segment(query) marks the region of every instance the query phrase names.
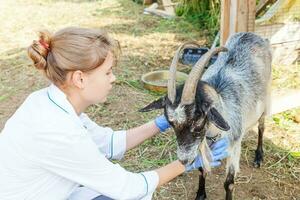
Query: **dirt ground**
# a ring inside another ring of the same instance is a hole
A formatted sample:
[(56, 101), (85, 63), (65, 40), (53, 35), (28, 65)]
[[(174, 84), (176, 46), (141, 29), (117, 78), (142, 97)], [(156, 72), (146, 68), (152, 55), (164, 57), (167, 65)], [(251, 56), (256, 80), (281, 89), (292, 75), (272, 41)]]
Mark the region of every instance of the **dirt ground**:
[[(77, 26), (107, 29), (120, 43), (122, 50), (119, 66), (114, 71), (118, 78), (111, 95), (105, 104), (92, 106), (88, 110), (89, 116), (103, 126), (109, 126), (115, 129), (128, 129), (153, 119), (160, 111), (148, 113), (140, 113), (136, 111), (160, 96), (144, 90), (139, 80), (142, 74), (156, 69), (167, 69), (176, 48), (182, 41), (195, 40), (204, 45), (206, 45), (205, 32), (182, 19), (168, 20), (142, 14), (143, 7), (128, 0), (81, 1), (61, 0), (20, 0), (16, 1), (2, 0), (0, 4), (0, 22), (1, 26), (0, 39), (0, 131), (4, 126), (6, 121), (30, 93), (49, 84), (38, 71), (34, 69), (26, 54), (26, 48), (33, 39), (37, 39), (35, 32), (40, 29), (46, 28), (52, 31), (68, 26)], [(289, 151), (300, 151), (300, 125), (292, 121), (300, 109), (273, 116), (267, 120), (264, 149), (265, 153), (264, 163), (260, 169), (253, 169), (252, 164), (257, 137), (256, 129), (247, 135), (243, 143), (240, 172), (236, 178), (235, 199), (242, 200), (276, 199), (295, 200), (300, 200), (300, 160), (290, 155)], [(147, 141), (138, 148), (131, 150), (121, 162), (126, 169), (137, 172), (153, 169), (168, 163), (176, 159), (176, 145), (174, 136), (171, 130)], [(194, 199), (197, 189), (198, 181), (198, 172), (182, 175), (171, 182), (161, 187), (155, 194), (154, 199), (159, 200), (189, 200)], [(273, 67), (274, 78), (273, 89), (283, 89), (299, 87), (300, 73), (300, 66), (294, 66), (284, 69)], [(223, 183), (225, 179), (224, 166), (214, 169), (207, 179), (207, 190), (208, 198), (213, 200), (224, 199)], [(188, 67), (180, 66), (179, 70), (186, 71)]]

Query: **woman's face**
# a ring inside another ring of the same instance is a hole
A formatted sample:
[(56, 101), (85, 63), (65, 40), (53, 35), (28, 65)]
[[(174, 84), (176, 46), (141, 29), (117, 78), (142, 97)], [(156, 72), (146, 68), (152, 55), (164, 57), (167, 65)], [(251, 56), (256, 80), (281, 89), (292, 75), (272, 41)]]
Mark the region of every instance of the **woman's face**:
[(84, 85), (85, 85), (82, 91), (82, 96), (86, 102), (91, 105), (92, 104), (101, 103), (105, 102), (109, 93), (112, 88), (112, 84), (116, 79), (112, 71), (112, 67), (114, 62), (114, 60), (113, 56), (111, 52), (109, 52), (103, 64), (95, 69), (85, 73), (85, 81)]

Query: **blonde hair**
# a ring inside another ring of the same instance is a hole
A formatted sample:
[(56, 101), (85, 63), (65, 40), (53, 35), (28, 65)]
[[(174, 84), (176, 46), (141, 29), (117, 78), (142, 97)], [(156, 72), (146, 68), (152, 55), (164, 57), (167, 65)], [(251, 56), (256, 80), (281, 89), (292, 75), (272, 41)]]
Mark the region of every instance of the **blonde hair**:
[(74, 70), (88, 71), (96, 68), (102, 65), (109, 52), (112, 52), (116, 62), (120, 48), (118, 42), (109, 37), (105, 31), (97, 29), (92, 29), (71, 27), (69, 28), (65, 28), (57, 32), (53, 36), (48, 30), (40, 31), (39, 34), (39, 41), (34, 40), (32, 44), (28, 48), (28, 55), (33, 61), (36, 68), (43, 71), (47, 78), (54, 83), (58, 83), (62, 84), (65, 82), (67, 73)]

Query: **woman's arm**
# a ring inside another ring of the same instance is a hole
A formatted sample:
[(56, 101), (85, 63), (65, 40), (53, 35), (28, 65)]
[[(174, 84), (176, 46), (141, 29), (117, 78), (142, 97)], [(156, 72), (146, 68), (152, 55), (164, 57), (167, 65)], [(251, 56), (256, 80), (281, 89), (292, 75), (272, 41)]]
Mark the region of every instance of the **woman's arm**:
[(126, 136), (126, 150), (129, 150), (135, 147), (147, 139), (150, 138), (156, 134), (160, 132), (160, 130), (156, 125), (154, 121), (151, 121), (147, 123), (138, 127), (131, 129), (128, 130)]
[[(192, 163), (185, 166), (179, 161), (174, 161), (171, 163), (165, 166), (155, 170), (159, 176), (159, 180), (158, 187), (172, 180), (172, 179), (185, 172), (188, 172), (200, 168), (198, 167), (203, 167), (203, 160), (201, 156), (202, 155), (198, 155)], [(228, 155), (227, 149), (229, 144), (229, 142), (227, 138), (222, 138), (210, 146), (212, 155), (212, 159), (210, 163), (211, 168), (212, 167), (216, 167), (221, 165), (220, 161), (229, 156)]]
[(156, 116), (155, 120), (145, 124), (136, 128), (131, 129), (127, 131), (126, 146), (126, 150), (132, 149), (133, 148), (144, 141), (145, 140), (153, 136), (159, 132), (163, 132), (169, 128), (170, 126), (169, 122), (167, 120), (164, 115), (162, 115), (157, 117)]
[(159, 177), (159, 180), (158, 187), (162, 185), (171, 181), (171, 180), (185, 172), (185, 167), (184, 165), (179, 162), (181, 161), (176, 160), (165, 166), (155, 170), (157, 173)]

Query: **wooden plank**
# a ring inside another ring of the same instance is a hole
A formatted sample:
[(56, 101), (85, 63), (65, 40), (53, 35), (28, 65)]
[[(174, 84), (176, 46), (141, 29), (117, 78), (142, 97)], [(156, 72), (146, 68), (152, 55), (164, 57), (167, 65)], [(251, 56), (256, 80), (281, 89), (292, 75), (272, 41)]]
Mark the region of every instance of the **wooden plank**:
[(256, 0), (248, 0), (248, 24), (247, 31), (252, 32), (256, 31), (255, 30), (255, 25), (256, 9)]
[(271, 115), (279, 113), (295, 108), (300, 107), (300, 100), (299, 102), (300, 96), (300, 90), (295, 90), (297, 89), (293, 90), (286, 91), (283, 93), (274, 92), (272, 95), (271, 100)]
[(175, 16), (176, 15), (172, 15), (168, 12), (163, 10), (156, 9), (152, 9), (146, 8), (145, 7), (144, 12), (149, 13), (165, 18), (170, 19), (170, 18), (174, 18)]
[(220, 31), (220, 45), (225, 45), (227, 39), (229, 35), (229, 31), (230, 11), (230, 0), (222, 0), (221, 3), (221, 14)]
[(173, 3), (172, 2), (171, 0), (162, 0), (163, 5), (165, 10), (166, 11), (171, 15), (175, 15), (175, 11), (173, 6), (169, 6)]
[(157, 9), (158, 8), (158, 4), (156, 3), (151, 4), (148, 8), (143, 9), (146, 11), (150, 9), (150, 10), (153, 9)]
[(228, 37), (233, 34), (237, 32), (241, 32), (254, 31), (255, 21), (255, 0), (222, 0), (221, 9), (221, 25), (220, 44), (223, 45), (225, 44)]
[(153, 1), (151, 0), (144, 0), (143, 3), (145, 5), (149, 5), (153, 3)]
[(282, 9), (284, 5), (288, 2), (290, 1), (284, 0), (277, 0), (274, 4), (270, 6), (270, 7), (266, 12), (265, 14), (255, 21), (256, 24), (260, 24), (264, 23), (268, 21), (275, 16), (277, 12), (278, 12), (281, 7)]
[(248, 29), (248, 0), (244, 0), (240, 1), (237, 1), (237, 9), (235, 24), (235, 32), (246, 32)]
[(230, 5), (230, 9), (229, 14), (230, 12), (229, 27), (230, 25), (229, 29), (229, 33), (228, 37), (233, 34), (237, 32), (237, 26), (236, 26), (238, 18), (238, 0), (231, 0)]
[(172, 6), (173, 7), (179, 5), (181, 3), (170, 3), (172, 4), (168, 4), (164, 5), (164, 7), (168, 7)]
[(264, 9), (265, 11), (265, 9), (271, 2), (272, 4), (274, 0), (260, 0), (260, 1), (256, 9), (256, 16), (258, 16)]

